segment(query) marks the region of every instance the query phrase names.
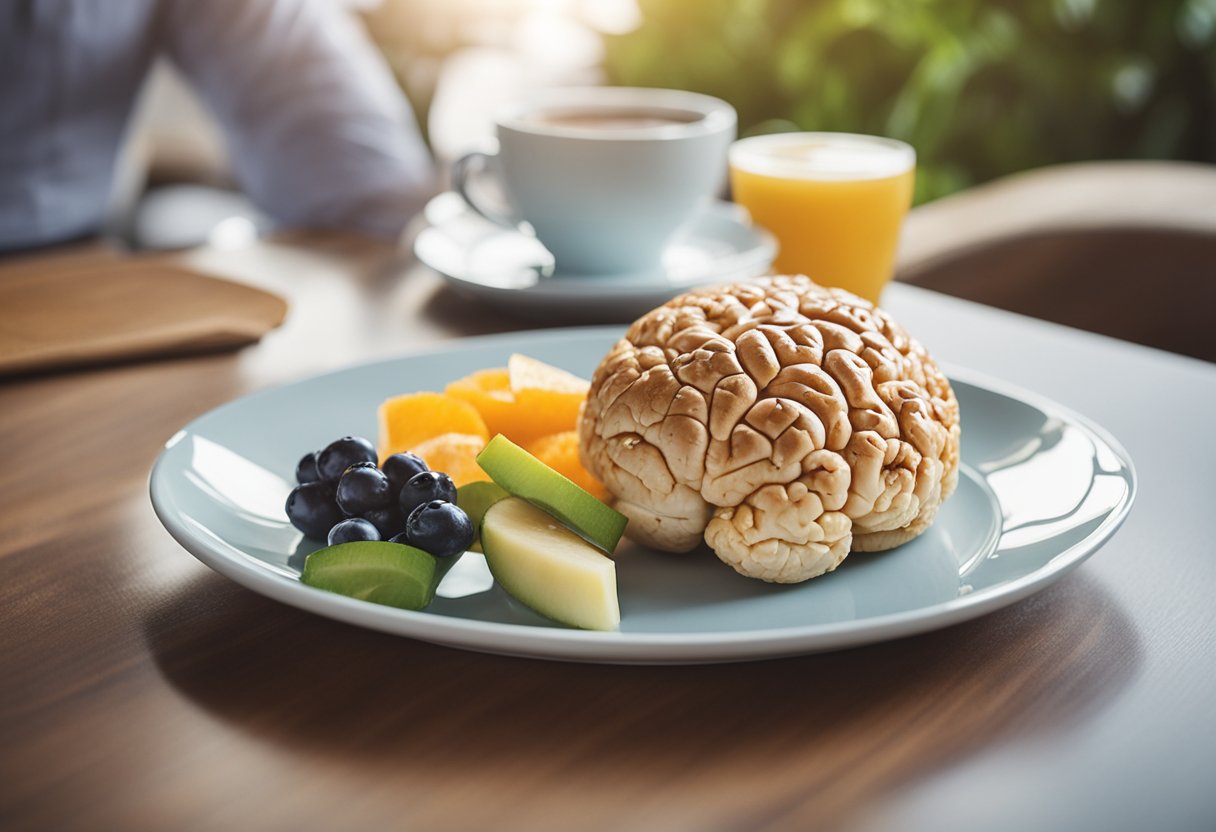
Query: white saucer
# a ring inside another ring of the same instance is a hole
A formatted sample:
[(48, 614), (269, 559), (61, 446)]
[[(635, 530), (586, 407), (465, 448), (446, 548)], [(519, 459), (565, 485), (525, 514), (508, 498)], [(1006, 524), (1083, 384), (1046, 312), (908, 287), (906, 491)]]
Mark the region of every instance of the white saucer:
[(428, 225), (416, 238), (413, 249), (419, 260), (439, 273), (451, 286), (530, 319), (559, 317), (564, 321), (596, 321), (627, 322), (684, 291), (697, 286), (747, 279), (766, 272), (776, 252), (776, 241), (767, 231), (751, 225), (745, 210), (733, 203), (715, 202), (707, 206), (678, 235), (665, 252), (662, 267), (651, 272), (601, 275), (564, 275), (549, 252), (536, 238), (497, 226), (474, 213), (456, 193), (447, 192), (432, 199), (423, 213)]

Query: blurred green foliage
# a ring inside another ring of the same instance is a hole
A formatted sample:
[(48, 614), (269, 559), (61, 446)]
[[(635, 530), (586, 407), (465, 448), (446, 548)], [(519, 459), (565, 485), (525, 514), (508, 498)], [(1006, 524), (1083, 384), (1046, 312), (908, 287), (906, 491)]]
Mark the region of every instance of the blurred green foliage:
[(725, 98), (739, 110), (741, 135), (790, 130), (851, 131), (891, 136), (913, 143), (919, 155), (917, 201), (925, 201), (1003, 174), (1046, 164), (1102, 158), (1164, 158), (1216, 161), (1216, 0), (639, 0), (643, 24), (633, 32), (607, 38), (606, 67), (612, 84), (685, 88)]

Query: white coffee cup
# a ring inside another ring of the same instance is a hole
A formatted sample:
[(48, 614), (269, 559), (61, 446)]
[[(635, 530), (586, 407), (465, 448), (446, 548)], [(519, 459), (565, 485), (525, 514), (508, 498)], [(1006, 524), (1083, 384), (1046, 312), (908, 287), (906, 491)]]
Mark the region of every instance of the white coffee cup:
[[(736, 113), (729, 104), (709, 96), (683, 91), (639, 88), (595, 87), (548, 89), (505, 107), (496, 120), (498, 151), (469, 153), (457, 161), (453, 169), (454, 187), (475, 211), (505, 227), (530, 229), (554, 256), (558, 268), (566, 273), (609, 274), (658, 269), (665, 248), (682, 225), (695, 216), (720, 188), (726, 175), (728, 149), (735, 135)], [(510, 207), (505, 212), (489, 207), (469, 186), (481, 168), (497, 178)]]

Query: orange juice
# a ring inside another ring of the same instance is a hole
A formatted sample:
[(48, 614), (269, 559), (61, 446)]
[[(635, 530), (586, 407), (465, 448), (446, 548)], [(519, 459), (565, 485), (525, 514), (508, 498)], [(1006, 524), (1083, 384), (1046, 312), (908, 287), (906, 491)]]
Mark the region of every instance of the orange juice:
[(802, 273), (823, 284), (841, 287), (876, 302), (891, 276), (901, 223), (911, 203), (915, 171), (915, 151), (908, 145), (894, 140), (851, 134), (827, 133), (792, 133), (760, 136), (736, 141), (729, 154), (733, 199), (748, 209), (754, 221), (774, 233), (781, 247), (773, 267), (779, 273)]

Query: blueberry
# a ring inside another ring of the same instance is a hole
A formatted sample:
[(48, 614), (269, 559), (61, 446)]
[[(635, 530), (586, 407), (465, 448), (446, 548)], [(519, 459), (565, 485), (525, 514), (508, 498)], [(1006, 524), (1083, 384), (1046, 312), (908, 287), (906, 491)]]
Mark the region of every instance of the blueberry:
[(432, 500), (414, 509), (407, 518), (405, 536), (410, 544), (437, 557), (448, 557), (464, 551), (472, 544), (474, 537), (473, 526), (466, 513), (454, 504), (440, 500)]
[(438, 500), (456, 503), (456, 489), (450, 477), (446, 473), (427, 471), (416, 474), (408, 480), (399, 495), (399, 506), (407, 518), (414, 509), (423, 504), (434, 500)]
[(389, 506), (370, 510), (362, 513), (361, 517), (372, 523), (379, 532), (381, 539), (387, 540), (403, 532), (405, 528), (405, 516), (397, 505), (389, 505)]
[(330, 483), (314, 482), (301, 485), (292, 490), (287, 499), (285, 507), (287, 516), (292, 525), (312, 539), (324, 540), (333, 526), (345, 518), (336, 502), (334, 486)]
[(329, 546), (356, 541), (376, 541), (381, 540), (381, 535), (375, 526), (366, 519), (356, 518), (348, 518), (336, 524), (330, 529), (327, 541)]
[(337, 503), (344, 513), (350, 516), (356, 516), (370, 510), (391, 506), (395, 497), (387, 476), (373, 465), (355, 464), (346, 469), (337, 483), (336, 494)]
[(374, 447), (368, 440), (360, 437), (347, 436), (330, 443), (316, 455), (316, 464), (320, 479), (328, 481), (336, 481), (348, 467), (359, 462), (376, 462), (377, 455)]
[(320, 479), (316, 464), (317, 452), (310, 452), (300, 459), (297, 465), (296, 472), (296, 479), (299, 484), (305, 484), (317, 481)]
[(399, 493), (402, 487), (415, 475), (429, 470), (428, 464), (415, 454), (407, 452), (394, 454), (385, 459), (381, 467), (393, 485), (395, 491)]

